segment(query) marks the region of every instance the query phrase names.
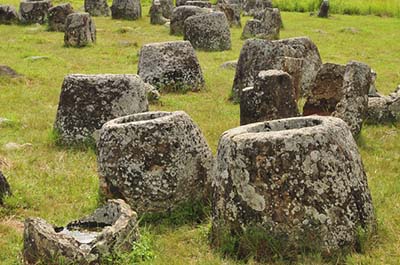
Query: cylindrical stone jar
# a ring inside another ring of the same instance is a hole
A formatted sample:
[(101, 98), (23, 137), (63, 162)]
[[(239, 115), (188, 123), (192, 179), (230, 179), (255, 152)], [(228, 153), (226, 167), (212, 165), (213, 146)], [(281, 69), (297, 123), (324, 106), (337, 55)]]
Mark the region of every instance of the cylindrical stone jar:
[[(217, 171), (213, 180), (213, 213), (212, 238), (215, 246), (223, 244), (221, 239), (227, 232), (229, 237), (240, 237), (248, 231), (257, 231), (257, 235), (262, 234), (285, 248), (286, 253), (308, 249), (321, 250), (324, 254), (356, 245), (359, 228), (364, 230), (373, 229), (375, 220), (372, 202), (362, 161), (357, 146), (347, 125), (340, 118), (311, 116), (309, 117), (291, 118), (251, 124), (226, 131), (221, 137), (218, 148)], [(263, 246), (257, 247), (265, 248), (269, 244), (264, 239)]]
[(138, 114), (122, 117), (109, 121), (102, 127), (98, 144), (98, 164), (101, 189), (106, 197), (117, 198), (122, 198), (139, 213), (150, 212), (163, 212), (173, 209), (181, 203), (203, 199), (209, 191), (213, 158), (211, 151), (200, 130), (186, 113), (181, 111), (173, 112), (163, 112), (158, 111)]

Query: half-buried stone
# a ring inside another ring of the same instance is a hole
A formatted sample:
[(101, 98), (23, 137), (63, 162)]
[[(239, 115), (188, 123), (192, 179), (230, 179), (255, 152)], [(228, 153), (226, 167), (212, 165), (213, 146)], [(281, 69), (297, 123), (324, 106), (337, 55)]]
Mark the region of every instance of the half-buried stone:
[(98, 151), (98, 164), (100, 180), (100, 189), (107, 198), (122, 198), (141, 214), (148, 212), (166, 212), (174, 209), (180, 204), (189, 202), (200, 201), (209, 195), (209, 191), (213, 158), (212, 154), (199, 128), (186, 113), (180, 111), (176, 112), (150, 112), (132, 115), (115, 119), (108, 122), (102, 127), (97, 145)]
[(275, 39), (279, 39), (280, 33), (280, 29), (282, 26), (282, 21), (279, 8), (266, 8), (266, 9), (256, 14), (255, 18), (247, 21), (242, 34), (242, 39), (246, 39), (255, 37), (258, 38), (273, 40)]
[(136, 113), (143, 112), (148, 110), (148, 102), (146, 94), (146, 85), (138, 75), (113, 75), (109, 74), (103, 75), (87, 75), (75, 74), (66, 76), (62, 86), (59, 104), (54, 128), (58, 136), (59, 143), (64, 145), (79, 144), (93, 141), (93, 134), (96, 130), (100, 129), (105, 122), (118, 117)]
[(19, 21), (19, 16), (17, 11), (14, 6), (0, 4), (0, 24), (9, 24), (18, 23)]
[(72, 47), (83, 47), (96, 42), (96, 29), (94, 21), (88, 13), (73, 13), (68, 15), (65, 22), (64, 45)]
[(142, 9), (140, 0), (113, 0), (111, 8), (112, 16), (113, 19), (117, 19), (136, 20), (142, 17)]
[(184, 91), (188, 90), (197, 91), (201, 89), (204, 85), (204, 80), (201, 68), (194, 50), (189, 41), (172, 41), (170, 42), (166, 42), (146, 44), (141, 48), (140, 52), (138, 68), (138, 74), (144, 81), (153, 85), (159, 90), (167, 91)]
[[(355, 247), (358, 241), (358, 231), (374, 232), (375, 228), (374, 210), (367, 182), (367, 178), (357, 146), (347, 125), (339, 118), (314, 116), (270, 121), (251, 124), (226, 131), (220, 138), (218, 149), (217, 169), (213, 183), (214, 195), (213, 199), (212, 242), (218, 247), (226, 236), (238, 239), (237, 247), (243, 243), (244, 248), (236, 249), (240, 256), (247, 257), (246, 247), (250, 244), (260, 244), (251, 249), (262, 249), (261, 254), (266, 255), (277, 253), (275, 247), (280, 246), (279, 253), (287, 255), (307, 250), (318, 251), (328, 255), (341, 250)], [(256, 241), (248, 243), (242, 241), (252, 238)], [(257, 233), (257, 237), (252, 237), (248, 233)], [(257, 240), (263, 237), (269, 241)]]
[(0, 172), (0, 205), (4, 204), (3, 203), (3, 198), (6, 196), (10, 196), (12, 194), (11, 191), (10, 186), (7, 180), (1, 171)]
[(121, 200), (109, 200), (106, 205), (97, 209), (93, 214), (84, 218), (70, 223), (64, 227), (55, 227), (51, 225), (44, 220), (39, 218), (29, 218), (25, 221), (24, 238), (24, 248), (23, 253), (25, 264), (60, 264), (56, 261), (62, 262), (62, 264), (101, 264), (102, 259), (113, 254), (115, 252), (122, 253), (131, 251), (134, 243), (138, 241), (139, 235), (137, 216), (126, 203)]
[(231, 35), (228, 20), (223, 12), (211, 12), (211, 13), (192, 16), (186, 19), (184, 23), (184, 40), (188, 40), (192, 45), (195, 49), (199, 49), (209, 51), (218, 51), (229, 50), (231, 47)]
[(27, 1), (24, 0), (20, 2), (20, 9), (19, 7), (21, 18), (21, 22), (25, 24), (34, 24), (36, 23), (43, 24), (46, 22), (48, 14), (48, 9), (52, 6), (51, 1), (46, 0), (42, 1), (31, 1), (27, 0)]

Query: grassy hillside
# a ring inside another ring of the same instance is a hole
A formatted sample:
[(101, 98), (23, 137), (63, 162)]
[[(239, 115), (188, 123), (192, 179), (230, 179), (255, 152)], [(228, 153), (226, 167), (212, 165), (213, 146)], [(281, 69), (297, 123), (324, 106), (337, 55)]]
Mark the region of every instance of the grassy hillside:
[[(181, 39), (170, 35), (167, 27), (150, 25), (148, 17), (144, 16), (140, 21), (114, 21), (109, 18), (95, 18), (98, 43), (92, 47), (77, 49), (63, 47), (63, 33), (47, 32), (45, 26), (0, 26), (0, 64), (9, 65), (25, 77), (16, 79), (0, 78), (0, 117), (11, 119), (13, 123), (0, 126), (0, 168), (9, 179), (14, 195), (6, 200), (5, 208), (0, 208), (0, 264), (19, 264), (22, 245), (22, 221), (29, 216), (38, 216), (58, 225), (63, 225), (71, 220), (92, 212), (98, 205), (98, 184), (95, 155), (92, 150), (63, 149), (55, 146), (51, 134), (63, 77), (70, 73), (136, 73), (139, 48), (146, 43)], [(382, 92), (390, 93), (400, 81), (400, 20), (391, 18), (347, 16), (336, 15), (328, 20), (311, 17), (307, 14), (283, 12), (285, 28), (281, 34), (282, 38), (308, 35), (318, 46), (324, 62), (346, 63), (350, 60), (359, 60), (367, 63), (378, 72), (377, 88)], [(359, 254), (348, 257), (348, 264), (397, 264), (400, 259), (400, 129), (398, 125), (365, 126), (359, 143), (379, 221), (379, 237), (371, 241), (364, 254)], [(237, 59), (243, 43), (240, 39), (241, 29), (232, 29), (233, 48), (229, 52), (197, 52), (206, 80), (207, 90), (197, 93), (163, 95), (161, 103), (151, 107), (158, 110), (184, 110), (199, 124), (214, 152), (220, 133), (239, 124), (239, 106), (228, 102), (234, 74), (233, 70), (221, 70), (219, 66), (225, 61)], [(222, 258), (208, 247), (206, 236), (209, 222), (205, 221), (202, 225), (190, 224), (178, 226), (162, 225), (145, 226), (150, 247), (155, 257), (144, 264), (237, 264)], [(3, 145), (10, 142), (33, 144), (21, 150), (6, 150)], [(304, 264), (321, 263), (317, 256)], [(31, 56), (45, 56), (46, 58), (32, 60)], [(75, 2), (74, 6), (78, 9), (83, 4)], [(152, 252), (143, 248), (145, 253)], [(147, 14), (147, 5), (143, 14)]]

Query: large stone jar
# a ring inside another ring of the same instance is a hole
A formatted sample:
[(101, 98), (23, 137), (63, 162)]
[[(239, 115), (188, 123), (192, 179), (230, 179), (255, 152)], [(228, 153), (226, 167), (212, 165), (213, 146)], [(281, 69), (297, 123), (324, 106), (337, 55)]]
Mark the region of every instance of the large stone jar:
[(98, 164), (101, 189), (106, 197), (115, 197), (123, 199), (140, 213), (149, 212), (164, 212), (174, 208), (181, 203), (203, 199), (207, 195), (213, 156), (200, 130), (186, 113), (179, 111), (177, 112), (150, 112), (126, 116), (109, 121), (102, 127), (97, 145), (98, 149)]
[[(307, 249), (328, 254), (348, 247), (353, 248), (357, 243), (358, 231), (372, 231), (374, 227), (374, 212), (363, 164), (357, 146), (347, 125), (339, 118), (313, 116), (305, 118), (292, 118), (251, 124), (226, 131), (221, 137), (218, 149), (217, 172), (213, 181), (213, 211), (212, 238), (215, 245), (221, 245), (223, 235), (230, 237), (241, 237), (247, 232), (256, 230), (258, 236), (285, 247), (286, 254)], [(264, 246), (256, 246), (267, 249), (268, 241), (259, 242)]]

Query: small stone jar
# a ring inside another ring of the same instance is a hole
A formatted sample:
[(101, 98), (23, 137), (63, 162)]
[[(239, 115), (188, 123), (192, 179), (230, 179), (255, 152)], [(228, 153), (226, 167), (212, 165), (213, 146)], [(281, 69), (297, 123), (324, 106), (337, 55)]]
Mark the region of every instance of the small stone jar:
[[(329, 253), (349, 247), (353, 248), (357, 241), (358, 231), (373, 231), (375, 221), (373, 206), (365, 172), (357, 146), (346, 123), (337, 118), (313, 116), (305, 118), (292, 118), (251, 124), (226, 131), (221, 137), (218, 148), (217, 171), (213, 180), (213, 209), (212, 240), (215, 245), (220, 245), (222, 236), (239, 237), (255, 228), (260, 238), (267, 238), (285, 248), (282, 253), (295, 253), (304, 249)], [(258, 241), (265, 249), (269, 246), (267, 241)]]
[(97, 145), (98, 149), (98, 163), (101, 189), (106, 197), (117, 198), (122, 198), (136, 210), (140, 213), (149, 212), (164, 212), (175, 208), (178, 204), (203, 199), (206, 195), (208, 190), (213, 158), (212, 154), (200, 130), (186, 113), (179, 111), (177, 112), (150, 112), (126, 116), (112, 120), (103, 125)]

